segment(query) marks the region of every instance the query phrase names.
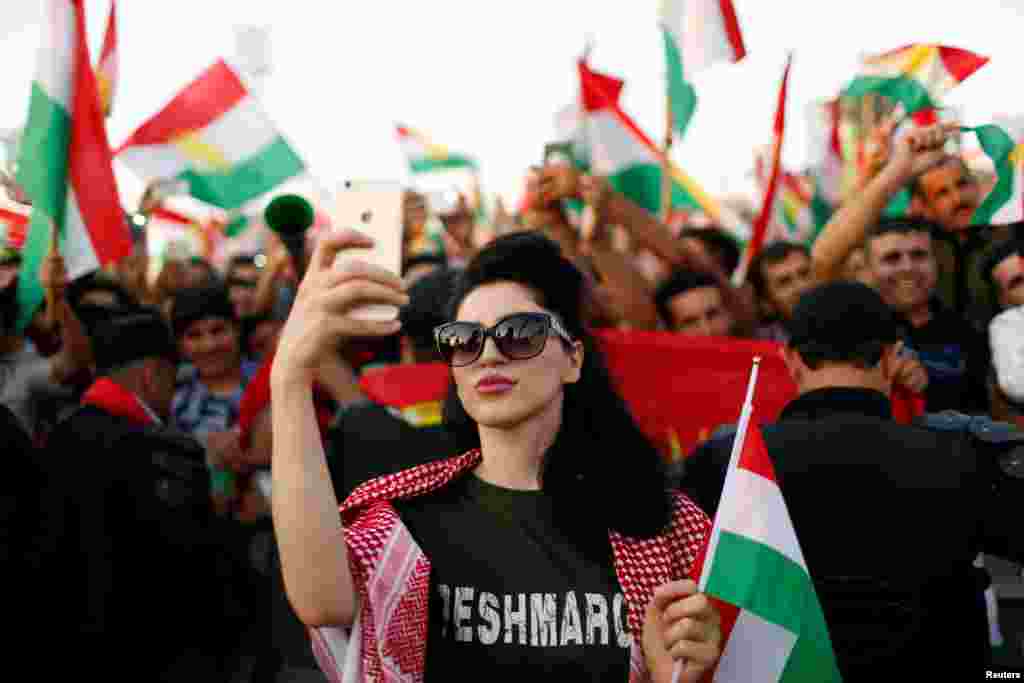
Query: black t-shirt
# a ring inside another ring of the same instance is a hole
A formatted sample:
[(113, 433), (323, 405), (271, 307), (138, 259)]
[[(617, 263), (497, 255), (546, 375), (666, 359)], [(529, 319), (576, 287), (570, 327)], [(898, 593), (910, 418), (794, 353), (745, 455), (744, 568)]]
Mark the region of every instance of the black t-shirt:
[(339, 503), (344, 501), (355, 488), (369, 480), (439, 459), (449, 458), (459, 454), (452, 438), (442, 425), (418, 427), (412, 425), (385, 406), (368, 401), (362, 401), (348, 406), (341, 411), (327, 436), (328, 467)]
[(551, 498), (542, 492), (510, 490), (494, 486), (469, 473), (436, 493), (394, 504), (398, 514), (432, 564), (426, 668), (426, 682), (475, 679), (493, 671), (517, 680), (627, 681), (631, 638), (626, 628), (626, 602), (614, 571), (610, 542), (603, 557), (585, 553), (555, 525)]

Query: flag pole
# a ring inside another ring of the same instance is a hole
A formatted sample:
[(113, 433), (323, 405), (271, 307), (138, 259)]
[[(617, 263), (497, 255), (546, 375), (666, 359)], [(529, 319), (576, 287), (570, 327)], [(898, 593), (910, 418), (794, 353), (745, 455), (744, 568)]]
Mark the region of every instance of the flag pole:
[[(742, 451), (749, 423), (753, 410), (753, 399), (758, 378), (761, 356), (754, 355), (744, 400), (742, 405), (736, 433), (734, 437), (726, 478), (726, 482), (736, 469), (737, 462)], [(678, 683), (685, 660), (680, 659), (675, 661), (673, 669), (672, 683)], [(698, 581), (698, 592), (706, 587), (709, 564), (705, 563)], [(718, 529), (717, 525), (712, 527), (712, 537), (708, 545), (714, 544)]]
[(661, 201), (660, 205), (662, 222), (668, 225), (671, 215), (671, 196), (672, 192), (670, 151), (673, 143), (673, 116), (670, 96), (666, 93), (666, 119), (664, 143), (664, 150), (662, 159), (661, 192)]
[[(45, 292), (46, 302), (46, 313), (45, 318), (47, 330), (53, 330), (60, 321), (60, 317), (57, 307), (57, 301), (55, 284), (51, 281)], [(59, 231), (56, 222), (50, 219), (50, 248), (48, 254), (44, 263), (44, 267), (51, 268), (50, 263), (55, 257), (55, 251), (59, 256)]]

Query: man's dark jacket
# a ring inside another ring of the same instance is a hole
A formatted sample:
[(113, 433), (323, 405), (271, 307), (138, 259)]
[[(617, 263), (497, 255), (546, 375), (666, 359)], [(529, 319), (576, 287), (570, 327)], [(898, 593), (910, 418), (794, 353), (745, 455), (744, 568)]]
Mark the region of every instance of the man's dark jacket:
[(237, 594), (242, 574), (228, 545), (227, 522), (213, 516), (204, 452), (190, 437), (156, 425), (144, 426), (92, 406), (83, 406), (58, 425), (48, 445), (48, 460), (53, 471), (52, 484), (46, 494), (48, 513), (46, 577), (55, 633), (75, 654), (77, 673), (84, 676), (127, 670), (135, 680), (181, 680), (217, 677), (241, 617)]
[[(886, 396), (869, 390), (836, 388), (812, 391), (789, 403), (777, 422), (761, 429), (809, 571), (822, 603), (836, 655), (846, 683), (887, 679), (905, 673), (915, 680), (979, 680), (989, 656), (988, 629), (981, 595), (985, 585), (971, 564), (980, 551), (1021, 561), (1024, 557), (1024, 530), (1020, 522), (1021, 481), (998, 477), (995, 466), (976, 447), (970, 434), (894, 423)], [(717, 508), (733, 439), (732, 433), (706, 442), (685, 463), (681, 485), (712, 517)]]

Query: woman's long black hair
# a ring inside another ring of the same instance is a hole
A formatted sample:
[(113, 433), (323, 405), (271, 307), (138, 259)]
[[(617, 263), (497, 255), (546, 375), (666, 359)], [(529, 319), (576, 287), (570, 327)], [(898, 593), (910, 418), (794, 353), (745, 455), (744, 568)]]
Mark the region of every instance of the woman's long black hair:
[[(607, 544), (607, 530), (611, 529), (632, 537), (651, 537), (666, 528), (671, 518), (662, 457), (639, 429), (623, 400), (614, 387), (604, 359), (584, 323), (583, 313), (586, 282), (581, 272), (561, 254), (559, 246), (538, 232), (519, 232), (496, 239), (475, 256), (456, 282), (448, 317), (453, 320), (464, 297), (481, 285), (504, 281), (521, 284), (537, 295), (539, 305), (558, 316), (572, 336), (583, 343), (585, 355), (578, 383), (565, 385), (562, 422), (555, 441), (545, 456), (541, 474), (541, 488), (552, 498), (560, 525), (568, 532), (582, 532)], [(444, 424), (454, 437), (460, 453), (481, 446), (477, 424), (467, 413), (452, 382), (443, 409)]]

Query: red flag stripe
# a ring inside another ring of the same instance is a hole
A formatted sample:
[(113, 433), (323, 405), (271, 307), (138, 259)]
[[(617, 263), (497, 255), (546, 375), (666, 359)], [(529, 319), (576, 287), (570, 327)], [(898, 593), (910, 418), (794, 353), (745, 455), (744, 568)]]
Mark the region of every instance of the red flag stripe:
[(773, 465), (767, 451), (759, 425), (755, 421), (754, 416), (751, 415), (737, 467), (761, 476), (775, 483), (776, 479)]
[(962, 81), (986, 64), (990, 58), (959, 48), (946, 46), (939, 46), (939, 56), (945, 68), (958, 82)]
[(83, 0), (73, 0), (76, 16), (76, 65), (72, 98), (72, 117), (68, 158), (68, 179), (93, 248), (101, 265), (106, 265), (127, 256), (132, 251), (132, 241), (120, 202), (112, 165), (112, 158), (99, 98), (95, 73), (90, 66), (83, 4)]
[(734, 55), (734, 60), (738, 61), (744, 57), (746, 53), (742, 35), (736, 13), (731, 0), (719, 0), (720, 9), (724, 25), (728, 39), (733, 49)]
[(130, 146), (166, 144), (179, 134), (203, 128), (236, 106), (248, 93), (243, 83), (230, 67), (222, 60), (218, 60), (172, 99), (160, 112), (140, 127), (118, 148), (117, 153)]
[(196, 220), (165, 207), (158, 207), (151, 212), (151, 217), (156, 218), (170, 222), (178, 223), (184, 225), (191, 225), (197, 222)]

